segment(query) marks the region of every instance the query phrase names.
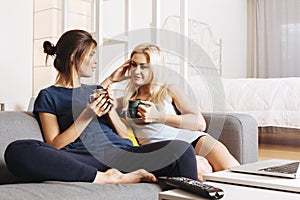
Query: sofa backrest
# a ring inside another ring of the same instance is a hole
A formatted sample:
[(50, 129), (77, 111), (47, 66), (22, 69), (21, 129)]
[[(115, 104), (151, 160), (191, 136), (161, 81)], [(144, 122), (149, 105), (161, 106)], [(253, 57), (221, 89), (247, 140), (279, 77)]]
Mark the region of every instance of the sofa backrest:
[(20, 139), (32, 139), (43, 140), (41, 130), (39, 125), (37, 121), (31, 112), (9, 111), (0, 112), (0, 169), (0, 184), (19, 182), (21, 179), (14, 176), (7, 170), (6, 165), (4, 159), (4, 153), (7, 146), (13, 141)]

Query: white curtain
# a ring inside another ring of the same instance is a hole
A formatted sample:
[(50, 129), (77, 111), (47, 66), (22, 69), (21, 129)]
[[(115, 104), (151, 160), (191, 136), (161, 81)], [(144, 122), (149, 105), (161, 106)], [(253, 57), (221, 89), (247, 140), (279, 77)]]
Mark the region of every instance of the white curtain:
[(255, 34), (254, 38), (255, 42), (254, 47), (254, 67), (253, 76), (259, 78), (269, 78), (292, 77), (300, 77), (300, 0), (254, 0), (254, 14), (255, 20), (254, 24)]

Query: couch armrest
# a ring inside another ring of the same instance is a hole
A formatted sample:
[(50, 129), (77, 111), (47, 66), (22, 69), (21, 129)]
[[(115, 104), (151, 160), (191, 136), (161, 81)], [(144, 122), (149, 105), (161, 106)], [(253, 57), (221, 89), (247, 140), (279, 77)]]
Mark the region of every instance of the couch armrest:
[(258, 125), (255, 119), (251, 115), (239, 113), (202, 113), (207, 123), (207, 132), (212, 136), (217, 139), (224, 144), (235, 158), (242, 164), (256, 162), (258, 158)]

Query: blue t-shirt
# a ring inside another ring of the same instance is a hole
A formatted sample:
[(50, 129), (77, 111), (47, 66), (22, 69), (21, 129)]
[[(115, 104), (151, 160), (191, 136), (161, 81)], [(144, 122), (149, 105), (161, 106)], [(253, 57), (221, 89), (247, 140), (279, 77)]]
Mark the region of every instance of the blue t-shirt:
[[(81, 87), (75, 88), (68, 88), (53, 86), (47, 88), (40, 91), (38, 96), (35, 101), (33, 113), (34, 113), (38, 120), (39, 118), (38, 112), (43, 112), (50, 113), (56, 115), (61, 133), (70, 127), (85, 108), (89, 99), (89, 95), (93, 94), (93, 90), (100, 87), (95, 85), (82, 85)], [(114, 130), (111, 128), (111, 124), (107, 114), (101, 117), (94, 118), (84, 130), (79, 138), (62, 149), (73, 151), (83, 151), (87, 150), (92, 151), (102, 150), (105, 148), (113, 146), (111, 145), (121, 148), (125, 148), (133, 146), (131, 141), (123, 138), (116, 134)]]

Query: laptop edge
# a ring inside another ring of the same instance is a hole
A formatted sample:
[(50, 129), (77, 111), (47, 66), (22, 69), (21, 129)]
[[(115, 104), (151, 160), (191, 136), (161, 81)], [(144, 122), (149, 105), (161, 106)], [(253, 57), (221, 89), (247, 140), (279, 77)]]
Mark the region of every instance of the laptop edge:
[(229, 168), (230, 171), (234, 172), (251, 174), (260, 175), (273, 176), (287, 178), (293, 178), (291, 179), (299, 178), (300, 176), (300, 167), (298, 167), (297, 173), (291, 174), (280, 173), (276, 172), (260, 171), (258, 170), (260, 169), (273, 166), (282, 165), (292, 162), (298, 162), (294, 160), (284, 160), (274, 159), (272, 160), (260, 161), (258, 162), (242, 165)]

